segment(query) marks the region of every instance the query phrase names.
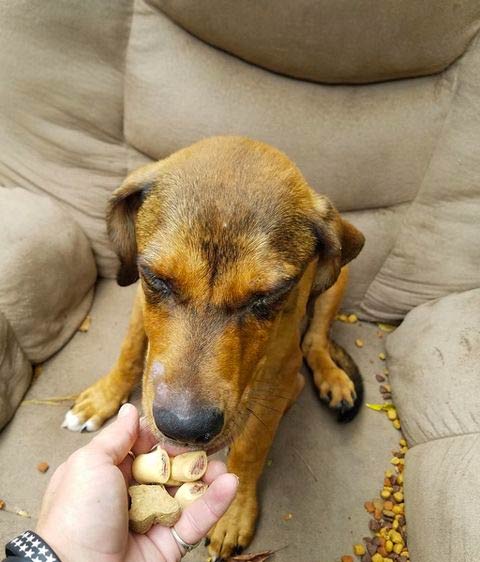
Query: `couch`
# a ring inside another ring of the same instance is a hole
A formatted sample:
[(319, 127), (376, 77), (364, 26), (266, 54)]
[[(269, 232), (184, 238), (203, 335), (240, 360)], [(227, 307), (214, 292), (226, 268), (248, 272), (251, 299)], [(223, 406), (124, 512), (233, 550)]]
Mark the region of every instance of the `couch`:
[[(119, 289), (114, 283), (117, 262), (106, 235), (104, 216), (108, 196), (135, 167), (161, 158), (201, 138), (218, 134), (241, 134), (268, 142), (287, 152), (316, 190), (329, 196), (341, 212), (365, 234), (367, 243), (354, 263), (344, 308), (362, 320), (354, 325), (337, 323), (333, 334), (353, 355), (364, 373), (368, 402), (380, 401), (375, 375), (385, 368), (377, 356), (385, 347), (393, 394), (408, 445), (405, 486), (410, 555), (413, 562), (473, 562), (480, 558), (478, 531), (479, 392), (480, 321), (480, 4), (474, 0), (334, 2), (330, 0), (263, 2), (168, 0), (6, 0), (0, 4), (0, 429), (0, 494), (14, 510), (25, 510), (34, 518), (30, 523), (10, 511), (0, 511), (0, 537), (4, 540), (34, 522), (48, 476), (35, 471), (36, 462), (47, 460), (52, 469), (91, 435), (70, 433), (59, 428), (68, 402), (32, 403), (32, 399), (75, 395), (108, 369), (115, 357), (126, 325), (134, 288)], [(377, 493), (390, 453), (400, 437), (385, 418), (365, 408), (351, 425), (339, 428), (317, 402), (313, 388), (308, 387), (282, 424), (262, 486), (264, 511), (252, 549), (288, 547), (276, 554), (276, 560), (335, 561), (367, 532), (362, 502)], [(389, 337), (379, 337), (376, 321), (400, 325)], [(77, 330), (88, 314), (92, 325), (86, 333)], [(298, 466), (298, 479), (289, 478), (291, 462)], [(360, 333), (366, 345), (361, 349), (354, 347)], [(202, 560), (200, 549), (188, 559)]]

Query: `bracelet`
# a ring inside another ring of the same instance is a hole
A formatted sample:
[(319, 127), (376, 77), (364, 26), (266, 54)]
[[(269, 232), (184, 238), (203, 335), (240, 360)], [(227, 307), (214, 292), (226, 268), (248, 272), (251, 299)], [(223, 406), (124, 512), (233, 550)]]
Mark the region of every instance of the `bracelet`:
[(61, 562), (60, 559), (53, 550), (42, 538), (32, 531), (26, 531), (5, 545), (5, 551), (7, 556), (15, 556), (29, 562)]

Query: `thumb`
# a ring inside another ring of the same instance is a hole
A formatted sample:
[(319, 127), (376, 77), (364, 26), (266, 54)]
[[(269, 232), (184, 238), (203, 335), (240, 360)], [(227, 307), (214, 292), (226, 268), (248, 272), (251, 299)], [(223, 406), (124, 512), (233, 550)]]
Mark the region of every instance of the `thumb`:
[(129, 403), (125, 403), (119, 410), (116, 420), (100, 432), (86, 447), (89, 450), (108, 456), (115, 465), (120, 464), (128, 454), (136, 440), (138, 436), (139, 428), (139, 419), (138, 412), (135, 406)]

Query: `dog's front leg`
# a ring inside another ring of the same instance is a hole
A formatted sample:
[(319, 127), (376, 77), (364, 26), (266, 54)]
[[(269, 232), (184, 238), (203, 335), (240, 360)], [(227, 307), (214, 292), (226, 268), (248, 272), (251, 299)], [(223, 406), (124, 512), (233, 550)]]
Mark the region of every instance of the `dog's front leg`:
[(143, 324), (142, 299), (141, 288), (139, 287), (135, 299), (127, 334), (124, 340), (119, 357), (109, 373), (82, 392), (77, 399), (72, 409), (67, 412), (63, 426), (73, 431), (96, 431), (107, 420), (117, 412), (122, 403), (126, 402), (135, 385), (140, 381), (142, 375), (147, 341)]
[[(242, 432), (235, 440), (231, 448), (227, 462), (228, 471), (239, 476), (239, 487), (235, 500), (225, 514), (211, 531), (206, 542), (209, 546), (209, 551), (214, 561), (227, 560), (232, 554), (240, 552), (250, 544), (254, 534), (259, 508), (257, 496), (257, 486), (282, 415), (294, 401), (303, 387), (304, 377), (298, 373), (299, 361), (295, 361), (294, 369), (289, 373), (288, 378), (283, 378), (283, 386), (272, 386), (264, 382), (252, 393), (252, 398), (247, 406), (250, 414)], [(264, 388), (271, 388), (267, 392)]]

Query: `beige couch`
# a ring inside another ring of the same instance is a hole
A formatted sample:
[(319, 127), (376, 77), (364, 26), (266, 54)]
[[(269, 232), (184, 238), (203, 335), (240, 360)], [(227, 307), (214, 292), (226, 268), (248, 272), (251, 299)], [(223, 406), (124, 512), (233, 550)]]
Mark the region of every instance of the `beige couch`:
[[(388, 339), (387, 348), (394, 395), (411, 449), (407, 456), (406, 499), (412, 562), (476, 562), (480, 557), (478, 531), (479, 388), (480, 306), (480, 5), (477, 0), (424, 2), (389, 1), (237, 2), (222, 0), (85, 0), (6, 0), (0, 4), (0, 295), (0, 427), (9, 422), (31, 382), (33, 364), (44, 363), (68, 342), (91, 307), (98, 274), (91, 333), (78, 335), (48, 363), (29, 395), (75, 394), (107, 369), (116, 355), (133, 292), (114, 287), (116, 260), (105, 235), (104, 210), (109, 194), (133, 167), (165, 156), (207, 135), (246, 134), (278, 146), (296, 161), (313, 187), (328, 196), (367, 237), (365, 249), (354, 263), (345, 308), (371, 321), (404, 322)], [(264, 505), (278, 513), (298, 508), (292, 524), (262, 518), (259, 536), (265, 547), (283, 546), (279, 533), (294, 543), (306, 562), (337, 556), (362, 532), (361, 498), (377, 492), (382, 460), (398, 438), (367, 411), (349, 428), (338, 430), (318, 407), (309, 388), (300, 411), (291, 410), (287, 431), (278, 439), (291, 439), (303, 459), (308, 452), (327, 467), (321, 481), (308, 484), (313, 504), (304, 500), (299, 487), (280, 497), (281, 481), (272, 476), (265, 488)], [(36, 512), (45, 482), (29, 472), (36, 456), (50, 458), (53, 465), (89, 436), (73, 436), (58, 429), (64, 410), (22, 407), (0, 436), (0, 493)], [(378, 401), (372, 379), (380, 343), (373, 325), (358, 325), (370, 347), (362, 356), (353, 346), (353, 328), (337, 327), (336, 334), (357, 359), (367, 378), (367, 399)], [(26, 523), (1, 512), (0, 529), (4, 538)], [(302, 425), (307, 414), (326, 424), (322, 438)], [(288, 549), (277, 554), (278, 560), (297, 560)]]

